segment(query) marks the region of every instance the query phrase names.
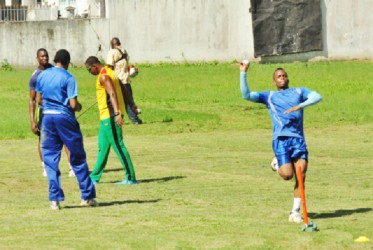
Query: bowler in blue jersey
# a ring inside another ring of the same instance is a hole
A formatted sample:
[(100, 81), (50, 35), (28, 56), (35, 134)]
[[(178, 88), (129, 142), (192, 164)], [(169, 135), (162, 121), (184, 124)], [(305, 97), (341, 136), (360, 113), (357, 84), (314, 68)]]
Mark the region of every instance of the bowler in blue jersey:
[[(322, 99), (321, 95), (316, 92), (303, 87), (293, 88), (289, 88), (289, 80), (287, 72), (282, 68), (277, 68), (273, 74), (273, 83), (278, 91), (270, 91), (258, 92), (250, 91), (247, 81), (247, 76), (248, 64), (240, 63), (240, 87), (243, 98), (249, 101), (265, 104), (268, 109), (271, 117), (273, 133), (272, 142), (272, 147), (275, 155), (274, 162), (275, 169), (284, 180), (291, 180), (296, 173), (295, 166), (300, 166), (302, 170), (304, 181), (308, 165), (308, 154), (306, 142), (304, 137), (303, 124), (303, 112), (304, 108), (317, 103)], [(300, 214), (301, 199), (297, 179), (294, 188), (294, 198), (293, 207), (289, 217), (289, 221), (299, 223), (303, 221)]]
[(81, 206), (98, 206), (97, 202), (95, 201), (96, 193), (94, 185), (89, 176), (89, 171), (86, 159), (86, 155), (83, 144), (83, 138), (79, 124), (75, 116), (75, 111), (80, 111), (82, 107), (78, 100), (78, 87), (75, 78), (67, 71), (70, 61), (70, 53), (66, 50), (62, 49), (57, 52), (54, 59), (55, 67), (48, 68), (41, 73), (37, 79), (36, 88), (38, 104), (43, 105), (43, 116), (41, 130), (41, 142), (42, 154), (48, 179), (49, 187), (49, 199), (51, 203), (51, 209), (60, 210), (60, 202), (64, 200), (64, 193), (61, 186), (60, 180), (61, 174), (59, 168), (59, 163), (61, 155), (61, 150), (64, 143), (70, 152), (70, 163), (78, 181), (81, 194)]

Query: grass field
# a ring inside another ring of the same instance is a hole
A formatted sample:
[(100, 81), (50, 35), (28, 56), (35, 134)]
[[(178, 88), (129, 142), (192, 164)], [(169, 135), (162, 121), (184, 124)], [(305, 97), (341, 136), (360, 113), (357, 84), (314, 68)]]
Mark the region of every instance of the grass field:
[[(310, 153), (310, 163), (307, 175), (307, 207), (311, 220), (317, 224), (321, 231), (309, 233), (300, 231), (301, 225), (287, 222), (292, 203), (293, 181), (285, 182), (269, 168), (271, 157), (271, 129), (268, 111), (260, 105), (242, 100), (239, 88), (239, 76), (238, 65), (231, 63), (222, 64), (180, 65), (161, 64), (157, 65), (140, 65), (140, 75), (132, 81), (135, 98), (143, 113), (141, 117), (145, 123), (140, 126), (132, 126), (128, 121), (124, 127), (125, 142), (131, 154), (140, 184), (135, 186), (117, 186), (112, 183), (123, 179), (123, 171), (114, 153), (110, 155), (108, 165), (97, 191), (100, 208), (80, 208), (80, 192), (75, 179), (67, 176), (67, 160), (64, 154), (61, 161), (62, 183), (66, 198), (59, 212), (49, 209), (47, 180), (41, 176), (41, 169), (36, 149), (37, 141), (29, 129), (28, 114), (28, 79), (32, 71), (0, 72), (0, 94), (1, 98), (0, 149), (1, 172), (0, 185), (1, 200), (0, 207), (0, 249), (373, 249), (373, 242), (358, 243), (353, 240), (363, 235), (373, 240), (373, 169), (373, 104), (369, 96), (373, 88), (373, 62), (320, 62), (315, 63), (271, 64), (255, 64), (248, 70), (251, 90), (272, 89), (271, 76), (274, 69), (281, 66), (288, 70), (292, 86), (304, 86), (319, 92), (324, 98), (322, 102), (305, 110), (305, 132)], [(94, 108), (79, 118), (90, 168), (94, 165), (97, 152), (98, 108)], [(94, 78), (81, 68), (75, 68), (70, 71), (77, 77), (83, 110), (95, 101)]]

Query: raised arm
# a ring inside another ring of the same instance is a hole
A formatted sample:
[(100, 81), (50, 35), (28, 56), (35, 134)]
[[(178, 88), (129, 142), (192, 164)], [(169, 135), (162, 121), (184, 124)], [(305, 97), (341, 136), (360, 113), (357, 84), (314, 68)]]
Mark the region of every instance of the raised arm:
[(248, 85), (247, 80), (247, 73), (248, 65), (241, 63), (240, 64), (240, 87), (242, 95), (243, 98), (250, 101), (254, 102), (258, 102), (259, 100), (259, 93), (257, 92), (251, 92)]

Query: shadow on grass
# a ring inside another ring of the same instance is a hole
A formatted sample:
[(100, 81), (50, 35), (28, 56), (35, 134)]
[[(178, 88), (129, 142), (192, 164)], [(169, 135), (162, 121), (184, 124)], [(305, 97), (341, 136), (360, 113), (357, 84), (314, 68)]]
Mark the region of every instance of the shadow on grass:
[(173, 180), (186, 178), (186, 176), (169, 176), (167, 177), (160, 178), (148, 179), (138, 180), (140, 184), (141, 183), (158, 182), (165, 182)]
[(335, 210), (334, 212), (318, 213), (308, 213), (309, 217), (313, 219), (333, 218), (351, 215), (357, 213), (366, 213), (372, 211), (372, 208), (356, 208), (358, 209), (344, 210)]
[(146, 203), (155, 203), (160, 201), (162, 199), (155, 199), (153, 200), (133, 200), (121, 201), (103, 202), (99, 203), (99, 207), (103, 207), (117, 205), (121, 205), (137, 203), (139, 204)]
[[(99, 202), (99, 204), (98, 208), (101, 207), (105, 207), (119, 205), (131, 204), (136, 203), (140, 204), (145, 203), (155, 203), (161, 201), (161, 199), (155, 199), (153, 200), (131, 200), (121, 201), (103, 202)], [(63, 209), (67, 209), (80, 208), (84, 208), (81, 206), (65, 206), (61, 208)]]
[[(144, 183), (157, 182), (165, 182), (177, 179), (182, 179), (187, 177), (183, 176), (167, 176), (169, 177), (156, 178), (152, 179), (148, 179), (136, 180), (140, 183)], [(116, 180), (118, 181), (103, 182), (101, 183), (100, 181), (100, 184), (105, 183), (116, 183), (121, 181), (123, 180)]]

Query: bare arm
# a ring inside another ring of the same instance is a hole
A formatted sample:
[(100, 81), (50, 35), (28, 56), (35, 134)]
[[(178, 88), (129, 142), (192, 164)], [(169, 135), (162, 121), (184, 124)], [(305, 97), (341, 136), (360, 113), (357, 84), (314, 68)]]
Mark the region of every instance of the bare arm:
[(35, 119), (36, 101), (36, 91), (34, 90), (30, 90), (29, 97), (29, 109), (30, 123), (31, 129), (34, 134), (37, 134), (39, 130), (37, 123), (36, 124)]
[(69, 101), (70, 106), (73, 110), (73, 111), (77, 112), (81, 111), (82, 107), (82, 106), (78, 100), (77, 97), (76, 97), (69, 99)]
[[(100, 78), (100, 82), (103, 87), (104, 85), (104, 87), (110, 98), (111, 104), (112, 102), (113, 108), (115, 113), (119, 112), (119, 107), (118, 102), (117, 95), (115, 91), (114, 86), (109, 76), (105, 75), (102, 75)], [(123, 126), (124, 122), (120, 114), (114, 117), (119, 127)]]
[(40, 93), (37, 93), (36, 98), (36, 102), (37, 100), (38, 105), (42, 106), (43, 105), (43, 101), (42, 97)]

